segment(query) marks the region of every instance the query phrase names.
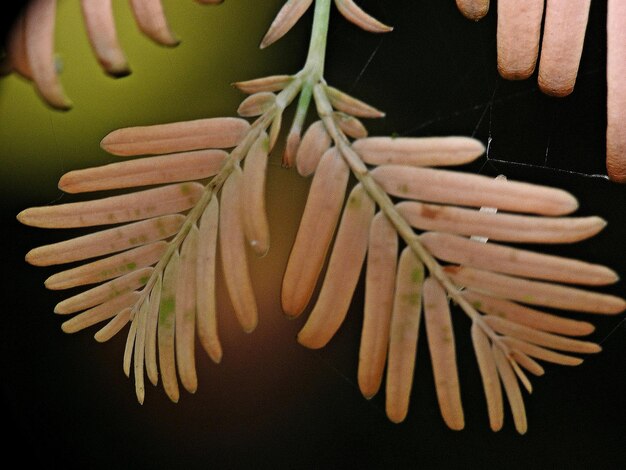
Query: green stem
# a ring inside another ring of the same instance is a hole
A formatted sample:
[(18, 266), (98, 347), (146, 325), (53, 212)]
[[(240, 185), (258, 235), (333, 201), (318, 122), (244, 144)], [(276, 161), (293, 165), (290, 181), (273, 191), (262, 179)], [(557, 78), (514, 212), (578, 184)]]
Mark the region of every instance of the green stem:
[(308, 55), (304, 68), (309, 83), (314, 84), (320, 81), (323, 76), (328, 32), (330, 15), (331, 0), (316, 0), (315, 7), (311, 38)]

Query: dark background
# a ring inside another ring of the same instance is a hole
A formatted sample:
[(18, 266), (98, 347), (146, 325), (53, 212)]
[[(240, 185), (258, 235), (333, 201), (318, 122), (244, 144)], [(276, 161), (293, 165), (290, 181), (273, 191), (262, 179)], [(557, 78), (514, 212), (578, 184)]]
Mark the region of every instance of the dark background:
[[(1, 334), (3, 426), (9, 437), (3, 441), (5, 462), (10, 457), (54, 467), (187, 468), (619, 468), (626, 460), (626, 329), (622, 317), (590, 318), (598, 326), (591, 339), (601, 343), (604, 351), (575, 368), (546, 366), (546, 376), (533, 379), (534, 393), (526, 398), (530, 432), (517, 436), (508, 413), (502, 432), (489, 431), (481, 385), (469, 338), (469, 323), (461, 314), (454, 318), (466, 425), (464, 432), (448, 431), (440, 417), (422, 330), (410, 413), (404, 423), (395, 426), (384, 417), (384, 392), (367, 402), (358, 391), (356, 376), (362, 305), (360, 294), (339, 333), (323, 351), (304, 350), (294, 339), (305, 318), (287, 322), (276, 308), (279, 284), (259, 283), (269, 294), (262, 304), (260, 329), (249, 337), (238, 331), (228, 310), (221, 318), (225, 356), (219, 368), (199, 353), (199, 391), (193, 396), (183, 392), (179, 405), (170, 404), (161, 389), (149, 389), (144, 406), (136, 404), (132, 382), (121, 373), (124, 334), (104, 345), (94, 343), (91, 331), (65, 336), (52, 307), (64, 296), (43, 289), (43, 280), (54, 271), (29, 267), (22, 258), (31, 247), (66, 237), (60, 233), (46, 233), (17, 225), (15, 214), (34, 201), (6, 194), (2, 199), (4, 310)], [(398, 0), (391, 2), (361, 0), (361, 6), (396, 27), (394, 33), (381, 37), (363, 33), (334, 14), (330, 30), (327, 81), (386, 110), (387, 118), (369, 126), (373, 134), (428, 135), (473, 135), (489, 145), (487, 156), (467, 170), (552, 185), (569, 190), (581, 200), (580, 215), (598, 214), (610, 222), (604, 232), (590, 241), (550, 250), (609, 265), (621, 273), (626, 272), (626, 189), (605, 179), (605, 2), (594, 2), (576, 92), (565, 100), (546, 97), (537, 90), (536, 76), (525, 82), (505, 82), (496, 75), (495, 8), (477, 25), (461, 17), (452, 0)], [(270, 189), (267, 200), (271, 218), (283, 223), (274, 229), (288, 240), (294, 237), (298, 219), (283, 217), (290, 206), (302, 207), (306, 184), (286, 180), (294, 187)], [(269, 14), (282, 2), (228, 1)], [(305, 41), (310, 13), (294, 33), (283, 41)], [(305, 42), (289, 50), (291, 63), (304, 57)], [(272, 260), (281, 269), (288, 254), (288, 242)], [(623, 296), (625, 286), (621, 283), (602, 290)], [(265, 72), (289, 72), (277, 64)], [(57, 176), (49, 175), (49, 185), (54, 186)], [(197, 61), (203, 62), (201, 43)]]

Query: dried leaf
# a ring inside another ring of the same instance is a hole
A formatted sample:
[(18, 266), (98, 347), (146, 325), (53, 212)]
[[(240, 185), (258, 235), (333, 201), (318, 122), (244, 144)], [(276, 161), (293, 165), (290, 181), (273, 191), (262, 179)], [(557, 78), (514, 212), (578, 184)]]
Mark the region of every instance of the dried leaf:
[(248, 266), (248, 262), (246, 254), (246, 246), (243, 223), (242, 189), (243, 179), (242, 170), (237, 166), (226, 181), (222, 189), (220, 218), (219, 223), (219, 241), (223, 272), (228, 292), (238, 320), (245, 332), (250, 333), (256, 328), (258, 321), (257, 305)]
[(470, 20), (477, 21), (485, 17), (489, 10), (490, 0), (456, 0), (457, 6), (464, 16)]
[(26, 261), (37, 266), (46, 266), (67, 263), (109, 254), (139, 246), (167, 238), (178, 232), (185, 220), (184, 216), (178, 214), (159, 217), (78, 237), (65, 241), (39, 247), (27, 252)]
[(601, 347), (594, 343), (567, 338), (557, 335), (536, 330), (532, 328), (514, 323), (499, 317), (489, 316), (485, 316), (484, 321), (495, 331), (503, 335), (509, 336), (541, 346), (544, 346), (553, 349), (570, 352), (586, 353), (588, 354), (601, 352)]
[(461, 400), (458, 374), (456, 362), (456, 355), (454, 335), (446, 293), (438, 281), (429, 277), (424, 282), (423, 291), (425, 324), (438, 400), (442, 416), (448, 427), (454, 430), (460, 430), (464, 428), (464, 415)]
[(195, 335), (196, 313), (196, 268), (199, 236), (197, 227), (193, 224), (181, 247), (180, 262), (176, 290), (175, 322), (176, 348), (176, 356), (180, 380), (186, 390), (194, 394), (197, 389), (197, 377), (195, 363), (195, 346), (194, 341)]
[(80, 170), (68, 172), (59, 180), (59, 189), (69, 193), (75, 193), (136, 187), (193, 180), (199, 180), (213, 176), (218, 173), (228, 154), (221, 150), (202, 150), (133, 160)]
[(244, 228), (247, 240), (254, 251), (258, 256), (265, 256), (269, 249), (269, 240), (270, 236), (265, 203), (265, 186), (269, 147), (269, 138), (266, 133), (262, 133), (251, 148), (244, 162), (242, 187), (243, 195), (242, 207)]
[(175, 349), (176, 295), (180, 258), (178, 251), (175, 251), (165, 269), (163, 277), (163, 282), (159, 301), (160, 300), (158, 324), (158, 342), (159, 364), (163, 385), (165, 391), (170, 400), (176, 403), (179, 399), (179, 390), (176, 372)]
[(550, 280), (558, 282), (591, 285), (604, 285), (616, 282), (620, 279), (614, 271), (604, 266), (562, 257), (547, 255), (491, 243), (483, 243), (454, 235), (445, 233), (429, 232), (421, 235), (420, 240), (433, 255), (443, 261), (491, 271), (525, 277)]
[(103, 138), (100, 145), (107, 152), (120, 156), (132, 156), (146, 154), (162, 154), (212, 148), (229, 148), (238, 145), (240, 141), (248, 132), (250, 125), (247, 121), (239, 118), (208, 118), (181, 122), (124, 128), (113, 131)]
[(161, 0), (130, 0), (132, 10), (138, 26), (143, 33), (154, 41), (165, 46), (177, 46), (180, 42), (171, 31), (164, 13)]
[(445, 137), (407, 138), (393, 137), (372, 137), (356, 140), (351, 147), (357, 152), (366, 163), (374, 165), (393, 164), (415, 166), (441, 166), (460, 165), (472, 162), (485, 153), (485, 147), (481, 142), (473, 138), (452, 136), (454, 137)]
[(20, 222), (26, 225), (45, 228), (72, 228), (114, 224), (150, 218), (184, 211), (194, 206), (201, 196), (204, 190), (204, 186), (198, 183), (182, 183), (116, 196), (88, 201), (41, 207), (29, 208), (19, 213), (17, 217)]
[(32, 73), (26, 51), (25, 28), (25, 19), (24, 14), (20, 14), (15, 20), (6, 40), (6, 52), (9, 64), (11, 69), (16, 72), (24, 78), (28, 80), (32, 80)]
[(512, 358), (517, 364), (525, 369), (529, 372), (536, 376), (541, 376), (545, 374), (545, 371), (543, 367), (533, 359), (527, 355), (523, 352), (515, 349), (512, 353)]
[(56, 13), (56, 0), (33, 0), (27, 6), (25, 12), (25, 26), (24, 33), (26, 54), (31, 74), (37, 90), (43, 99), (51, 106), (59, 110), (68, 110), (72, 107), (72, 103), (66, 96), (57, 74), (54, 53), (54, 32)]
[(382, 23), (363, 11), (362, 9), (355, 4), (353, 0), (335, 0), (335, 4), (342, 15), (349, 21), (368, 32), (377, 33), (384, 33), (392, 31), (393, 28)]
[(110, 75), (114, 77), (122, 77), (130, 74), (130, 69), (123, 51), (119, 43), (117, 35), (111, 2), (111, 0), (81, 0), (81, 8), (87, 32), (93, 51), (104, 70)]
[(498, 4), (497, 45), (497, 52), (498, 70), (501, 76), (510, 80), (517, 80), (529, 78), (534, 71), (537, 59), (544, 7), (544, 0), (528, 0), (522, 4), (517, 0), (499, 0)]
[(422, 293), (424, 274), (424, 267), (407, 246), (403, 251), (399, 259), (390, 329), (388, 358), (386, 382), (386, 414), (391, 421), (398, 423), (404, 420), (408, 412), (411, 388), (412, 387), (421, 313)]
[(307, 321), (298, 334), (299, 343), (310, 348), (320, 348), (326, 345), (334, 335), (345, 318), (357, 284), (367, 250), (370, 225), (374, 216), (375, 206), (373, 201), (369, 197), (363, 187), (359, 183), (352, 191), (348, 198), (339, 227), (327, 270), (319, 297)]
[(545, 361), (567, 366), (576, 366), (582, 364), (583, 360), (579, 358), (555, 352), (533, 344), (510, 337), (505, 337), (501, 339), (510, 349), (520, 351), (528, 355)]
[(386, 360), (390, 325), (393, 303), (398, 250), (398, 236), (396, 230), (383, 213), (379, 212), (374, 218), (370, 228), (365, 286), (365, 303), (359, 356), (358, 377), (359, 388), (364, 396), (369, 399), (377, 393), (380, 387)]
[(606, 139), (607, 143), (607, 169), (611, 180), (622, 183), (626, 182), (626, 131), (626, 87), (623, 79), (626, 74), (626, 28), (624, 28), (624, 18), (626, 18), (626, 3), (618, 0), (609, 0), (607, 16), (607, 127)]
[(482, 212), (475, 210), (450, 206), (427, 204), (406, 201), (396, 205), (397, 210), (414, 227), (422, 230), (447, 232), (469, 236), (481, 236), (490, 239), (514, 242), (537, 243), (570, 243), (589, 238), (596, 234), (606, 226), (606, 222), (598, 217), (542, 217)]
[(371, 174), (386, 192), (394, 196), (423, 201), (479, 207), (485, 206), (507, 211), (530, 213), (546, 215), (562, 215), (571, 213), (578, 208), (578, 202), (571, 194), (562, 190), (533, 184), (494, 179), (486, 176), (438, 169), (412, 167), (401, 165), (383, 165), (372, 170)]
[(158, 382), (157, 349), (157, 332), (159, 317), (160, 301), (162, 286), (162, 275), (159, 274), (151, 291), (148, 302), (150, 306), (146, 326), (146, 337), (145, 354), (146, 372), (148, 377), (152, 384), (156, 386)]
[(536, 329), (559, 334), (571, 336), (584, 336), (592, 333), (595, 328), (591, 323), (570, 319), (555, 315), (545, 313), (507, 300), (495, 298), (475, 292), (470, 289), (464, 289), (463, 296), (469, 302), (478, 310), (486, 314), (503, 318), (516, 323)]
[(544, 93), (554, 96), (561, 97), (569, 95), (573, 91), (577, 76), (586, 32), (591, 0), (547, 0), (546, 5), (538, 80), (539, 87)]
[(138, 292), (132, 292), (113, 299), (81, 313), (68, 320), (62, 324), (62, 330), (66, 333), (74, 333), (108, 319), (113, 317), (123, 310), (130, 307), (138, 300), (139, 296)]
[(344, 133), (348, 136), (355, 139), (362, 139), (368, 137), (368, 132), (366, 128), (362, 123), (362, 122), (353, 116), (340, 112), (334, 112), (332, 117), (343, 133)]
[(333, 87), (325, 86), (324, 89), (333, 107), (337, 110), (353, 116), (367, 118), (381, 118), (385, 116), (385, 113)]
[[(123, 370), (127, 378), (130, 377), (130, 371), (137, 332), (138, 327), (137, 314), (135, 314), (133, 319), (130, 318), (133, 308), (128, 313), (128, 318), (126, 318), (126, 312), (121, 312), (104, 328), (97, 334), (99, 334), (104, 330), (110, 328), (111, 330), (116, 329), (119, 331), (130, 321), (131, 321), (124, 352), (123, 363)], [(109, 336), (112, 337), (114, 333)]]
[(489, 339), (477, 324), (473, 323), (471, 329), (471, 334), (474, 348), (482, 380), (488, 411), (490, 426), (493, 431), (498, 431), (502, 428), (503, 422), (503, 403), (502, 394), (498, 372), (494, 356), (490, 344)]
[(276, 94), (269, 92), (258, 92), (246, 98), (240, 105), (237, 111), (238, 114), (243, 117), (255, 117), (263, 114), (274, 106), (276, 99)]
[(58, 314), (69, 314), (90, 308), (118, 297), (133, 291), (145, 285), (153, 272), (153, 268), (144, 268), (132, 272), (69, 298), (57, 304), (54, 311)]
[(134, 322), (137, 322), (137, 329), (135, 342), (134, 357), (133, 361), (134, 365), (135, 389), (137, 398), (140, 404), (143, 404), (145, 396), (144, 375), (144, 364), (146, 337), (146, 326), (148, 314), (150, 307), (149, 302), (144, 302), (135, 318)]
[[(118, 333), (127, 325), (130, 320), (131, 309), (130, 307), (123, 310), (115, 315), (114, 318), (94, 335), (95, 340), (101, 343), (109, 341), (114, 336)], [(123, 364), (126, 365), (126, 357)], [(126, 375), (128, 375), (125, 370)], [(130, 332), (129, 337), (130, 339)]]
[(471, 268), (463, 267), (449, 266), (444, 268), (445, 272), (457, 285), (468, 287), (485, 294), (521, 302), (532, 305), (536, 305), (590, 313), (615, 314), (622, 312), (626, 307), (626, 301), (618, 297), (545, 282), (533, 281)]
[(297, 22), (313, 3), (313, 0), (287, 0), (277, 15), (261, 43), (259, 48), (263, 49), (269, 46), (284, 36)]
[(244, 93), (251, 94), (262, 92), (275, 92), (280, 91), (283, 89), (293, 81), (293, 77), (289, 75), (275, 75), (251, 80), (233, 83), (235, 87)]
[(502, 352), (497, 346), (493, 345), (492, 349), (498, 372), (503, 384), (509, 402), (517, 432), (521, 434), (525, 434), (527, 430), (527, 421), (525, 408), (520, 388), (515, 374), (508, 360)]
[(306, 177), (314, 173), (323, 155), (331, 147), (332, 140), (325, 127), (324, 123), (320, 120), (310, 125), (303, 137), (296, 155), (296, 164), (299, 175)]
[(155, 243), (136, 248), (122, 253), (55, 274), (48, 278), (45, 282), (47, 288), (53, 290), (67, 289), (73, 287), (101, 282), (118, 277), (133, 271), (150, 266), (157, 262), (164, 253), (167, 247), (166, 242), (155, 242)]
[(217, 330), (216, 293), (216, 276), (215, 271), (217, 251), (217, 242), (219, 215), (219, 200), (214, 195), (200, 219), (198, 249), (196, 272), (197, 280), (197, 325), (199, 341), (214, 362), (219, 363), (222, 357), (222, 350)]
[(283, 280), (281, 297), (283, 310), (288, 315), (294, 317), (302, 313), (308, 304), (320, 273), (343, 206), (346, 188), (349, 176), (349, 169), (336, 149), (332, 149), (324, 154), (313, 179), (304, 211), (295, 241), (293, 245)]

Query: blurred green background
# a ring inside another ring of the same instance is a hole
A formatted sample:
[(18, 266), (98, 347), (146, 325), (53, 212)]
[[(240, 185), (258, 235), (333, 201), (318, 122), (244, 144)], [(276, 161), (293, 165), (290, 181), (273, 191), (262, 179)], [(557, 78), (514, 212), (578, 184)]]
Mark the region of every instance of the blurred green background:
[[(92, 340), (95, 329), (69, 336), (60, 332), (61, 319), (51, 311), (66, 294), (44, 290), (43, 281), (56, 270), (26, 266), (22, 257), (32, 247), (68, 238), (68, 233), (24, 228), (15, 221), (15, 214), (27, 206), (72, 201), (55, 187), (60, 176), (67, 171), (116, 161), (99, 148), (99, 139), (115, 128), (234, 114), (242, 95), (230, 86), (231, 82), (271, 74), (296, 72), (305, 59), (311, 13), (281, 41), (263, 52), (256, 47), (283, 0), (227, 0), (220, 7), (202, 6), (190, 0), (163, 0), (171, 27), (183, 42), (175, 50), (156, 46), (137, 30), (126, 1), (114, 1), (119, 37), (134, 73), (118, 81), (105, 76), (90, 52), (77, 1), (62, 0), (58, 12), (56, 48), (63, 62), (62, 83), (76, 106), (66, 114), (45, 108), (31, 86), (16, 76), (0, 79), (0, 201), (6, 256), (3, 263), (5, 321), (0, 331), (4, 424), (11, 437), (3, 442), (5, 454), (51, 467), (128, 468), (620, 468), (626, 458), (626, 329), (620, 317), (591, 319), (599, 326), (591, 339), (602, 343), (604, 351), (577, 368), (547, 367), (547, 376), (533, 380), (536, 392), (526, 399), (530, 424), (528, 436), (516, 436), (509, 415), (503, 432), (489, 432), (482, 392), (464, 316), (454, 317), (467, 429), (460, 433), (449, 431), (440, 419), (422, 330), (411, 410), (405, 423), (393, 426), (384, 415), (384, 392), (369, 401), (361, 397), (355, 380), (362, 307), (362, 283), (343, 327), (325, 350), (311, 351), (298, 346), (294, 338), (306, 316), (290, 322), (281, 314), (279, 300), (281, 277), (306, 196), (308, 181), (279, 166), (280, 148), (273, 157), (268, 177), (267, 203), (271, 225), (272, 248), (268, 257), (251, 262), (261, 314), (259, 327), (251, 336), (241, 333), (221, 287), (220, 327), (225, 356), (218, 367), (198, 350), (199, 389), (195, 396), (183, 393), (179, 404), (170, 404), (161, 388), (148, 388), (145, 406), (136, 403), (132, 381), (122, 375), (123, 334), (103, 346)], [(626, 195), (623, 187), (604, 180), (606, 2), (594, 2), (577, 86), (573, 95), (561, 101), (541, 95), (534, 79), (516, 83), (501, 81), (495, 69), (495, 10), (477, 25), (461, 17), (452, 0), (361, 0), (360, 6), (396, 27), (392, 35), (378, 36), (364, 33), (333, 13), (329, 43), (327, 74), (328, 82), (387, 111), (387, 119), (367, 124), (375, 135), (474, 135), (490, 147), (487, 155), (466, 170), (547, 184), (571, 190), (581, 201), (580, 215), (598, 214), (610, 221), (607, 230), (589, 242), (549, 250), (605, 264), (626, 273)], [(625, 295), (622, 282), (604, 291)], [(18, 451), (18, 443), (28, 446), (28, 454)]]

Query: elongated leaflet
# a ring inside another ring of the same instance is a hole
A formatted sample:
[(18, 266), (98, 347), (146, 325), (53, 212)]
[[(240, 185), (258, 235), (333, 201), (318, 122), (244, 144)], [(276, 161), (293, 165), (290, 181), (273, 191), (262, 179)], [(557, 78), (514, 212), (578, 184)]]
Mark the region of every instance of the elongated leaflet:
[(425, 324), (438, 400), (443, 419), (452, 430), (460, 430), (464, 428), (464, 417), (460, 394), (459, 382), (456, 361), (456, 355), (454, 335), (446, 293), (441, 285), (434, 279), (429, 277), (424, 282), (423, 291)]
[(530, 213), (546, 215), (562, 215), (571, 213), (578, 208), (578, 203), (572, 195), (562, 190), (526, 183), (498, 180), (485, 176), (438, 169), (420, 168), (401, 165), (383, 165), (372, 170), (371, 174), (387, 193), (396, 196), (424, 201), (478, 207), (485, 206), (507, 211)]
[(320, 348), (326, 345), (339, 328), (346, 315), (358, 281), (367, 249), (369, 232), (375, 208), (374, 203), (369, 197), (361, 185), (357, 185), (349, 195), (339, 227), (327, 270), (319, 297), (307, 321), (298, 335), (298, 342), (310, 348)]
[(463, 14), (466, 17), (471, 20), (477, 21), (483, 18), (487, 14), (489, 10), (490, 0), (456, 0), (456, 3), (459, 9)]
[[(101, 343), (108, 341), (125, 327), (130, 320), (131, 308), (129, 307), (118, 313), (102, 328), (93, 336), (95, 340)], [(128, 340), (135, 333), (131, 325)], [(124, 364), (122, 365), (126, 366), (126, 353), (125, 351)], [(127, 341), (126, 351), (127, 351), (129, 346)], [(127, 376), (126, 367), (123, 368)]]
[(276, 103), (276, 94), (269, 92), (258, 92), (246, 98), (240, 105), (237, 111), (238, 114), (243, 117), (253, 117), (261, 115), (270, 109)]
[(302, 176), (308, 176), (315, 172), (320, 160), (325, 152), (331, 147), (332, 140), (321, 120), (310, 125), (303, 137), (296, 155), (296, 165), (298, 173)]
[(48, 278), (45, 282), (46, 287), (53, 290), (66, 289), (77, 286), (103, 282), (123, 275), (133, 271), (153, 265), (158, 261), (165, 251), (168, 245), (164, 242), (155, 242), (155, 243), (136, 248), (122, 253), (55, 274)]
[(538, 53), (542, 19), (544, 8), (544, 0), (527, 0), (521, 4), (516, 0), (499, 0), (498, 5), (497, 46), (498, 66), (499, 73), (505, 78), (513, 80), (526, 79), (534, 72)]
[(146, 327), (146, 342), (145, 351), (146, 373), (151, 383), (156, 386), (158, 382), (157, 349), (157, 332), (159, 316), (160, 302), (163, 275), (159, 274), (149, 296), (149, 309)]
[(144, 365), (146, 334), (146, 328), (148, 313), (150, 309), (150, 306), (148, 302), (144, 302), (140, 308), (138, 313), (134, 320), (137, 324), (137, 331), (136, 335), (133, 362), (134, 366), (135, 388), (137, 398), (140, 404), (143, 404), (145, 396), (144, 373)]
[(462, 296), (478, 310), (486, 314), (503, 318), (516, 323), (536, 329), (559, 334), (571, 336), (584, 336), (592, 333), (595, 328), (591, 323), (567, 318), (542, 312), (504, 299), (500, 299), (481, 294), (470, 289), (464, 289)]
[(233, 83), (235, 87), (244, 93), (249, 94), (264, 92), (276, 92), (283, 89), (293, 81), (293, 77), (289, 75), (276, 75), (251, 80)]
[(195, 393), (197, 386), (197, 377), (195, 363), (195, 346), (194, 342), (196, 318), (196, 268), (198, 248), (198, 228), (194, 225), (189, 232), (182, 246), (176, 291), (176, 326), (175, 330), (176, 338), (176, 357), (180, 379), (185, 389), (191, 393)]
[(62, 330), (66, 333), (74, 333), (86, 328), (113, 317), (126, 308), (134, 304), (140, 295), (136, 292), (132, 292), (113, 299), (88, 310), (77, 315), (62, 324)]
[(161, 154), (211, 148), (228, 148), (236, 146), (247, 133), (251, 125), (245, 120), (238, 118), (208, 118), (181, 122), (124, 128), (113, 131), (103, 138), (100, 145), (107, 152), (120, 156), (131, 156), (147, 154)]
[(385, 113), (333, 87), (325, 86), (324, 89), (333, 107), (339, 111), (358, 117), (369, 118), (381, 118), (385, 116)]
[(24, 78), (28, 80), (32, 80), (32, 73), (26, 51), (25, 28), (25, 18), (23, 12), (15, 20), (12, 28), (7, 37), (6, 44), (7, 57), (12, 70), (16, 72)]
[(362, 139), (368, 137), (368, 132), (366, 128), (362, 123), (362, 122), (353, 116), (347, 114), (342, 112), (334, 112), (333, 117), (335, 121), (343, 133), (352, 138), (357, 139)]
[(200, 219), (197, 262), (196, 270), (197, 282), (197, 326), (199, 340), (205, 350), (214, 362), (219, 363), (222, 357), (222, 350), (217, 330), (216, 293), (216, 275), (215, 271), (217, 250), (217, 242), (219, 215), (219, 203), (217, 197), (213, 196), (211, 200)]
[(366, 163), (374, 165), (391, 164), (415, 166), (445, 166), (466, 164), (475, 160), (484, 153), (485, 147), (480, 141), (467, 137), (455, 137), (396, 138), (392, 137), (370, 137), (353, 142), (352, 147)]
[(583, 360), (579, 358), (555, 352), (551, 350), (511, 337), (505, 337), (501, 339), (511, 350), (521, 351), (529, 356), (549, 362), (561, 365), (572, 366), (576, 366), (581, 364)]
[(483, 243), (450, 234), (435, 232), (429, 232), (421, 235), (420, 240), (434, 256), (444, 261), (497, 272), (525, 277), (550, 280), (558, 282), (591, 285), (599, 285), (610, 284), (618, 281), (618, 276), (614, 271), (604, 266), (566, 258), (542, 254), (491, 243)]
[(221, 150), (201, 150), (133, 160), (82, 170), (77, 170), (66, 173), (59, 181), (59, 189), (69, 193), (78, 193), (105, 190), (136, 187), (201, 179), (213, 176), (219, 171), (228, 154)]
[(607, 168), (610, 179), (621, 183), (626, 182), (626, 131), (626, 86), (623, 79), (626, 74), (626, 29), (623, 24), (626, 17), (626, 3), (619, 0), (608, 0), (607, 37), (608, 41), (607, 52)]
[(256, 328), (258, 321), (257, 305), (248, 266), (248, 262), (246, 254), (246, 246), (243, 223), (242, 188), (243, 177), (241, 168), (236, 166), (222, 188), (221, 199), (221, 207), (219, 225), (219, 241), (224, 277), (230, 298), (238, 320), (244, 331), (250, 333)]
[(263, 49), (269, 46), (284, 36), (297, 22), (312, 4), (314, 0), (287, 0), (277, 15), (265, 36), (261, 42), (260, 48)]
[(54, 310), (56, 314), (68, 314), (87, 309), (133, 291), (145, 285), (153, 271), (153, 268), (146, 268), (136, 270), (118, 278), (71, 297), (57, 304)]
[(502, 318), (487, 315), (484, 319), (486, 323), (498, 333), (509, 336), (541, 346), (562, 351), (584, 353), (597, 353), (601, 350), (600, 346), (594, 343), (567, 338), (557, 335), (536, 330), (532, 328), (514, 323)]
[(158, 324), (158, 342), (159, 364), (163, 386), (168, 397), (174, 402), (178, 402), (179, 398), (179, 388), (176, 374), (175, 345), (176, 295), (180, 256), (177, 250), (175, 251), (165, 269), (163, 277), (163, 282), (161, 291)]
[(541, 376), (545, 374), (545, 371), (543, 367), (533, 359), (520, 350), (512, 350), (512, 359), (520, 366), (529, 372), (536, 376)]
[(110, 75), (116, 77), (122, 77), (131, 73), (125, 56), (119, 43), (117, 35), (111, 2), (111, 0), (81, 0), (81, 8), (87, 32), (91, 46), (99, 62), (105, 71)]
[(54, 30), (56, 14), (57, 0), (32, 0), (26, 8), (25, 13), (25, 48), (31, 74), (37, 90), (43, 99), (51, 106), (59, 110), (68, 110), (72, 107), (72, 103), (66, 96), (57, 74), (54, 55)]
[(320, 273), (342, 208), (349, 175), (349, 169), (335, 148), (325, 153), (321, 160), (312, 182), (304, 211), (283, 279), (281, 297), (283, 310), (288, 315), (294, 317), (302, 313), (308, 304)]
[(258, 256), (265, 256), (269, 248), (269, 226), (267, 218), (265, 202), (265, 185), (269, 147), (269, 138), (266, 133), (262, 133), (251, 148), (244, 162), (242, 187), (243, 195), (243, 202), (242, 206), (244, 227), (247, 240), (254, 251)]
[(468, 287), (485, 294), (530, 304), (590, 313), (615, 314), (623, 311), (626, 307), (626, 301), (618, 297), (550, 283), (522, 279), (472, 268), (449, 266), (443, 269), (452, 280), (460, 286)]
[(392, 314), (398, 251), (398, 236), (393, 226), (381, 211), (374, 218), (370, 228), (365, 286), (365, 296), (363, 322), (360, 345), (358, 372), (358, 381), (361, 392), (367, 398), (373, 397), (378, 391), (380, 387), (387, 356), (390, 322)]
[(141, 31), (150, 38), (161, 45), (168, 46), (174, 46), (178, 45), (180, 41), (173, 34), (170, 29), (161, 4), (161, 0), (130, 0), (135, 19)]
[(106, 230), (60, 242), (35, 248), (27, 253), (25, 261), (37, 266), (46, 266), (67, 263), (95, 257), (117, 252), (167, 238), (177, 233), (186, 218), (179, 214), (175, 214), (151, 219)]
[(504, 387), (513, 417), (517, 432), (521, 434), (525, 434), (527, 430), (527, 421), (525, 408), (521, 392), (517, 378), (508, 360), (496, 345), (492, 345), (492, 352), (494, 356), (499, 376)]
[(368, 32), (377, 33), (384, 33), (392, 31), (393, 28), (382, 23), (365, 12), (359, 7), (356, 4), (353, 0), (335, 0), (335, 4), (342, 15), (349, 21)]
[[(130, 372), (137, 333), (138, 325), (138, 319), (139, 311), (131, 321), (129, 312), (128, 318), (124, 324), (131, 322), (125, 346), (125, 349), (123, 359), (123, 370), (126, 376), (130, 378)], [(122, 312), (109, 323), (112, 324), (124, 321), (120, 317), (126, 313)], [(122, 331), (120, 327), (118, 331)], [(104, 329), (109, 327), (109, 324)]]
[(424, 275), (424, 267), (409, 248), (405, 248), (399, 259), (390, 329), (388, 358), (386, 382), (386, 414), (391, 421), (398, 423), (404, 420), (408, 412), (409, 403), (414, 371), (422, 304), (422, 291)]
[(538, 79), (539, 88), (546, 94), (560, 97), (569, 95), (574, 89), (583, 47), (587, 25), (591, 0), (547, 0)]
[(499, 431), (502, 427), (504, 418), (502, 392), (495, 359), (490, 344), (489, 339), (477, 324), (473, 323), (471, 329), (471, 336), (481, 376), (488, 411), (490, 426), (493, 431)]
[(72, 228), (114, 224), (150, 218), (184, 211), (194, 206), (202, 194), (204, 187), (198, 183), (181, 183), (127, 194), (89, 201), (63, 204), (51, 206), (29, 208), (18, 214), (18, 220), (22, 223), (27, 225), (45, 228)]
[(562, 217), (554, 218), (482, 212), (474, 210), (442, 205), (424, 204), (416, 202), (402, 202), (396, 205), (397, 210), (413, 227), (424, 230), (448, 232), (468, 236), (480, 236), (495, 240), (532, 243), (556, 243), (575, 242), (591, 237), (600, 231), (606, 226), (606, 222), (598, 217)]

